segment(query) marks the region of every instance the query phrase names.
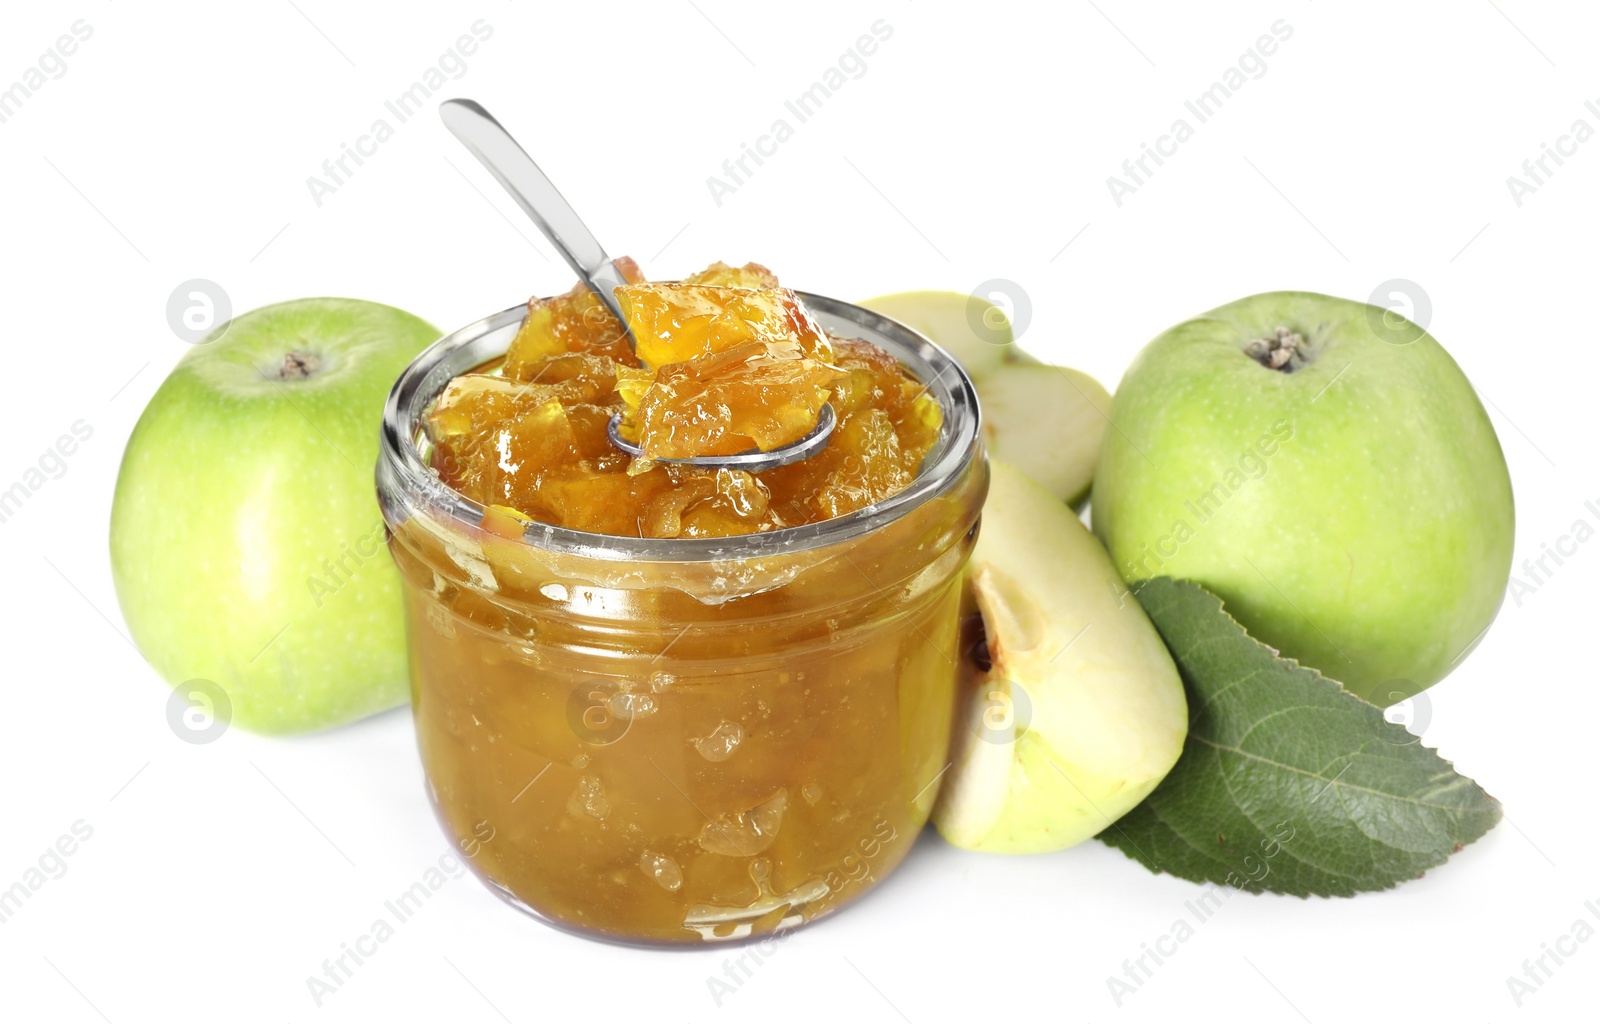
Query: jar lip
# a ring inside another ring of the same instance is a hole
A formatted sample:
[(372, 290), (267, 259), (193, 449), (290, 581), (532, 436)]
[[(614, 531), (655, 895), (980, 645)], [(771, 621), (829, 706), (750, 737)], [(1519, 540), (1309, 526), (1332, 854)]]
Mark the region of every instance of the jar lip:
[[(810, 293), (796, 292), (809, 312), (834, 336), (862, 338), (888, 351), (935, 396), (944, 415), (940, 433), (912, 484), (881, 502), (838, 517), (814, 523), (722, 538), (642, 538), (582, 531), (539, 522), (528, 524), (522, 541), (539, 549), (615, 562), (713, 562), (758, 558), (812, 550), (858, 538), (893, 522), (929, 500), (950, 492), (979, 455), (980, 417), (977, 393), (967, 373), (951, 355), (911, 328), (862, 306)], [(396, 381), (386, 401), (381, 430), (377, 474), (381, 505), (391, 528), (420, 513), (474, 527), (481, 524), (487, 508), (445, 484), (423, 460), (418, 445), (423, 415), (450, 380), (503, 355), (528, 312), (524, 302), (466, 326), (440, 339), (417, 356)]]

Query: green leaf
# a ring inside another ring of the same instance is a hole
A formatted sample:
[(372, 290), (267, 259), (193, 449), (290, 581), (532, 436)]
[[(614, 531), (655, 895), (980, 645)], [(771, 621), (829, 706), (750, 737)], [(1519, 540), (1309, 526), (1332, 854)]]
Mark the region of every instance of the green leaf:
[(1140, 586), (1136, 595), (1170, 649), (1182, 675), (1190, 706), (1190, 730), (1179, 762), (1148, 798), (1098, 837), (1155, 871), (1255, 892), (1268, 891), (1305, 896), (1342, 896), (1390, 888), (1444, 862), (1450, 855), (1485, 834), (1501, 817), (1500, 803), (1379, 710), (1313, 670), (1284, 659), (1248, 635), (1213, 595), (1191, 582), (1160, 578)]

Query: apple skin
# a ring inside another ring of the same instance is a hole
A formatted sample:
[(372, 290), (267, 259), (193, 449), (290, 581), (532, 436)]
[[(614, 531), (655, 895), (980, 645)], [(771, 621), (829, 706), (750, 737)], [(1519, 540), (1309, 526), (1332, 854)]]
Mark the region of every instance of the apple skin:
[[(1432, 336), (1395, 314), (1363, 303), (1305, 292), (1274, 292), (1241, 299), (1164, 332), (1139, 354), (1117, 389), (1092, 493), (1093, 526), (1128, 582), (1160, 575), (1191, 579), (1216, 592), (1251, 634), (1381, 706), (1399, 702), (1444, 677), (1489, 626), (1502, 601), (1512, 563), (1514, 515), (1510, 478), (1495, 431), (1466, 376)], [(1310, 346), (1310, 360), (1292, 372), (1269, 369), (1243, 350), (1253, 339), (1273, 335), (1279, 327), (1298, 332)]]
[[(398, 574), (389, 556), (373, 483), (382, 408), (390, 386), (414, 356), (441, 335), (431, 324), (392, 307), (352, 299), (324, 298), (284, 302), (241, 315), (185, 354), (149, 403), (130, 437), (119, 473), (111, 517), (111, 565), (118, 599), (133, 639), (154, 668), (172, 685), (198, 678), (214, 681), (229, 697), (232, 724), (260, 733), (285, 734), (330, 727), (401, 704), (408, 699), (408, 674)], [(320, 363), (313, 375), (273, 379), (290, 351), (313, 356)]]

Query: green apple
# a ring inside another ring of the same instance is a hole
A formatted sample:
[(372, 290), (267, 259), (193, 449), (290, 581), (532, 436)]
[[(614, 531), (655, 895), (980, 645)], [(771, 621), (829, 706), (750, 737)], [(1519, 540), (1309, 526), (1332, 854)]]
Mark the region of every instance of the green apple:
[(1511, 480), (1494, 430), (1470, 382), (1437, 341), (1414, 323), (1371, 305), (1309, 293), (1280, 291), (1242, 299), (1164, 332), (1140, 353), (1119, 385), (1093, 489), (1092, 522), (1127, 581), (1163, 575), (1195, 580), (1218, 594), (1251, 634), (1382, 706), (1402, 700), (1445, 676), (1488, 627), (1502, 601), (1511, 565), (1514, 519)]
[(409, 689), (398, 577), (389, 557), (373, 483), (382, 408), (391, 385), (412, 358), (440, 335), (430, 324), (392, 307), (350, 299), (318, 298), (275, 304), (237, 317), (184, 355), (143, 412), (127, 445), (117, 482), (111, 520), (111, 564), (123, 616), (142, 653), (171, 685), (207, 679), (227, 693), (232, 722), (253, 731), (278, 734), (307, 731), (347, 722), (405, 702)]
[(1105, 551), (1064, 502), (1017, 469), (995, 461), (979, 538), (969, 567), (970, 590), (982, 617), (985, 639), (980, 665), (967, 661), (952, 764), (933, 817), (946, 840), (967, 849), (1007, 853), (1041, 852), (1066, 848), (1098, 833), (1142, 801), (1180, 757), (1187, 728), (1186, 702), (1180, 678), (1163, 641), (1121, 581)]
[(1080, 370), (1039, 364), (1007, 363), (975, 381), (981, 405), (986, 445), (991, 455), (1018, 468), (1062, 500), (1076, 505), (1088, 495), (1110, 414), (1111, 397), (1099, 383)]
[(954, 356), (971, 377), (977, 379), (1012, 361), (1030, 361), (1016, 346), (1011, 322), (1004, 309), (977, 296), (947, 291), (927, 290), (889, 294), (862, 301), (859, 305), (894, 319), (920, 333)]

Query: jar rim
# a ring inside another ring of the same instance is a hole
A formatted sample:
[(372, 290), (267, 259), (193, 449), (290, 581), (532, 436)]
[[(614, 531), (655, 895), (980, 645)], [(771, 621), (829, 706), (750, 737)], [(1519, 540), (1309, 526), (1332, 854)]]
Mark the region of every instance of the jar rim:
[[(934, 397), (943, 412), (940, 433), (914, 479), (907, 487), (882, 501), (847, 514), (818, 522), (722, 538), (647, 538), (589, 532), (537, 522), (527, 524), (522, 541), (539, 549), (615, 562), (721, 562), (808, 551), (859, 538), (892, 523), (923, 504), (952, 490), (980, 454), (980, 416), (977, 392), (965, 370), (948, 352), (902, 323), (853, 303), (805, 292), (795, 292), (806, 308), (831, 335), (866, 340), (890, 352)], [(503, 356), (529, 308), (522, 302), (446, 335), (418, 355), (396, 381), (387, 398), (381, 427), (377, 474), (380, 503), (392, 529), (413, 515), (425, 514), (469, 527), (481, 525), (487, 507), (446, 485), (423, 460), (419, 442), (425, 412), (453, 377)]]

